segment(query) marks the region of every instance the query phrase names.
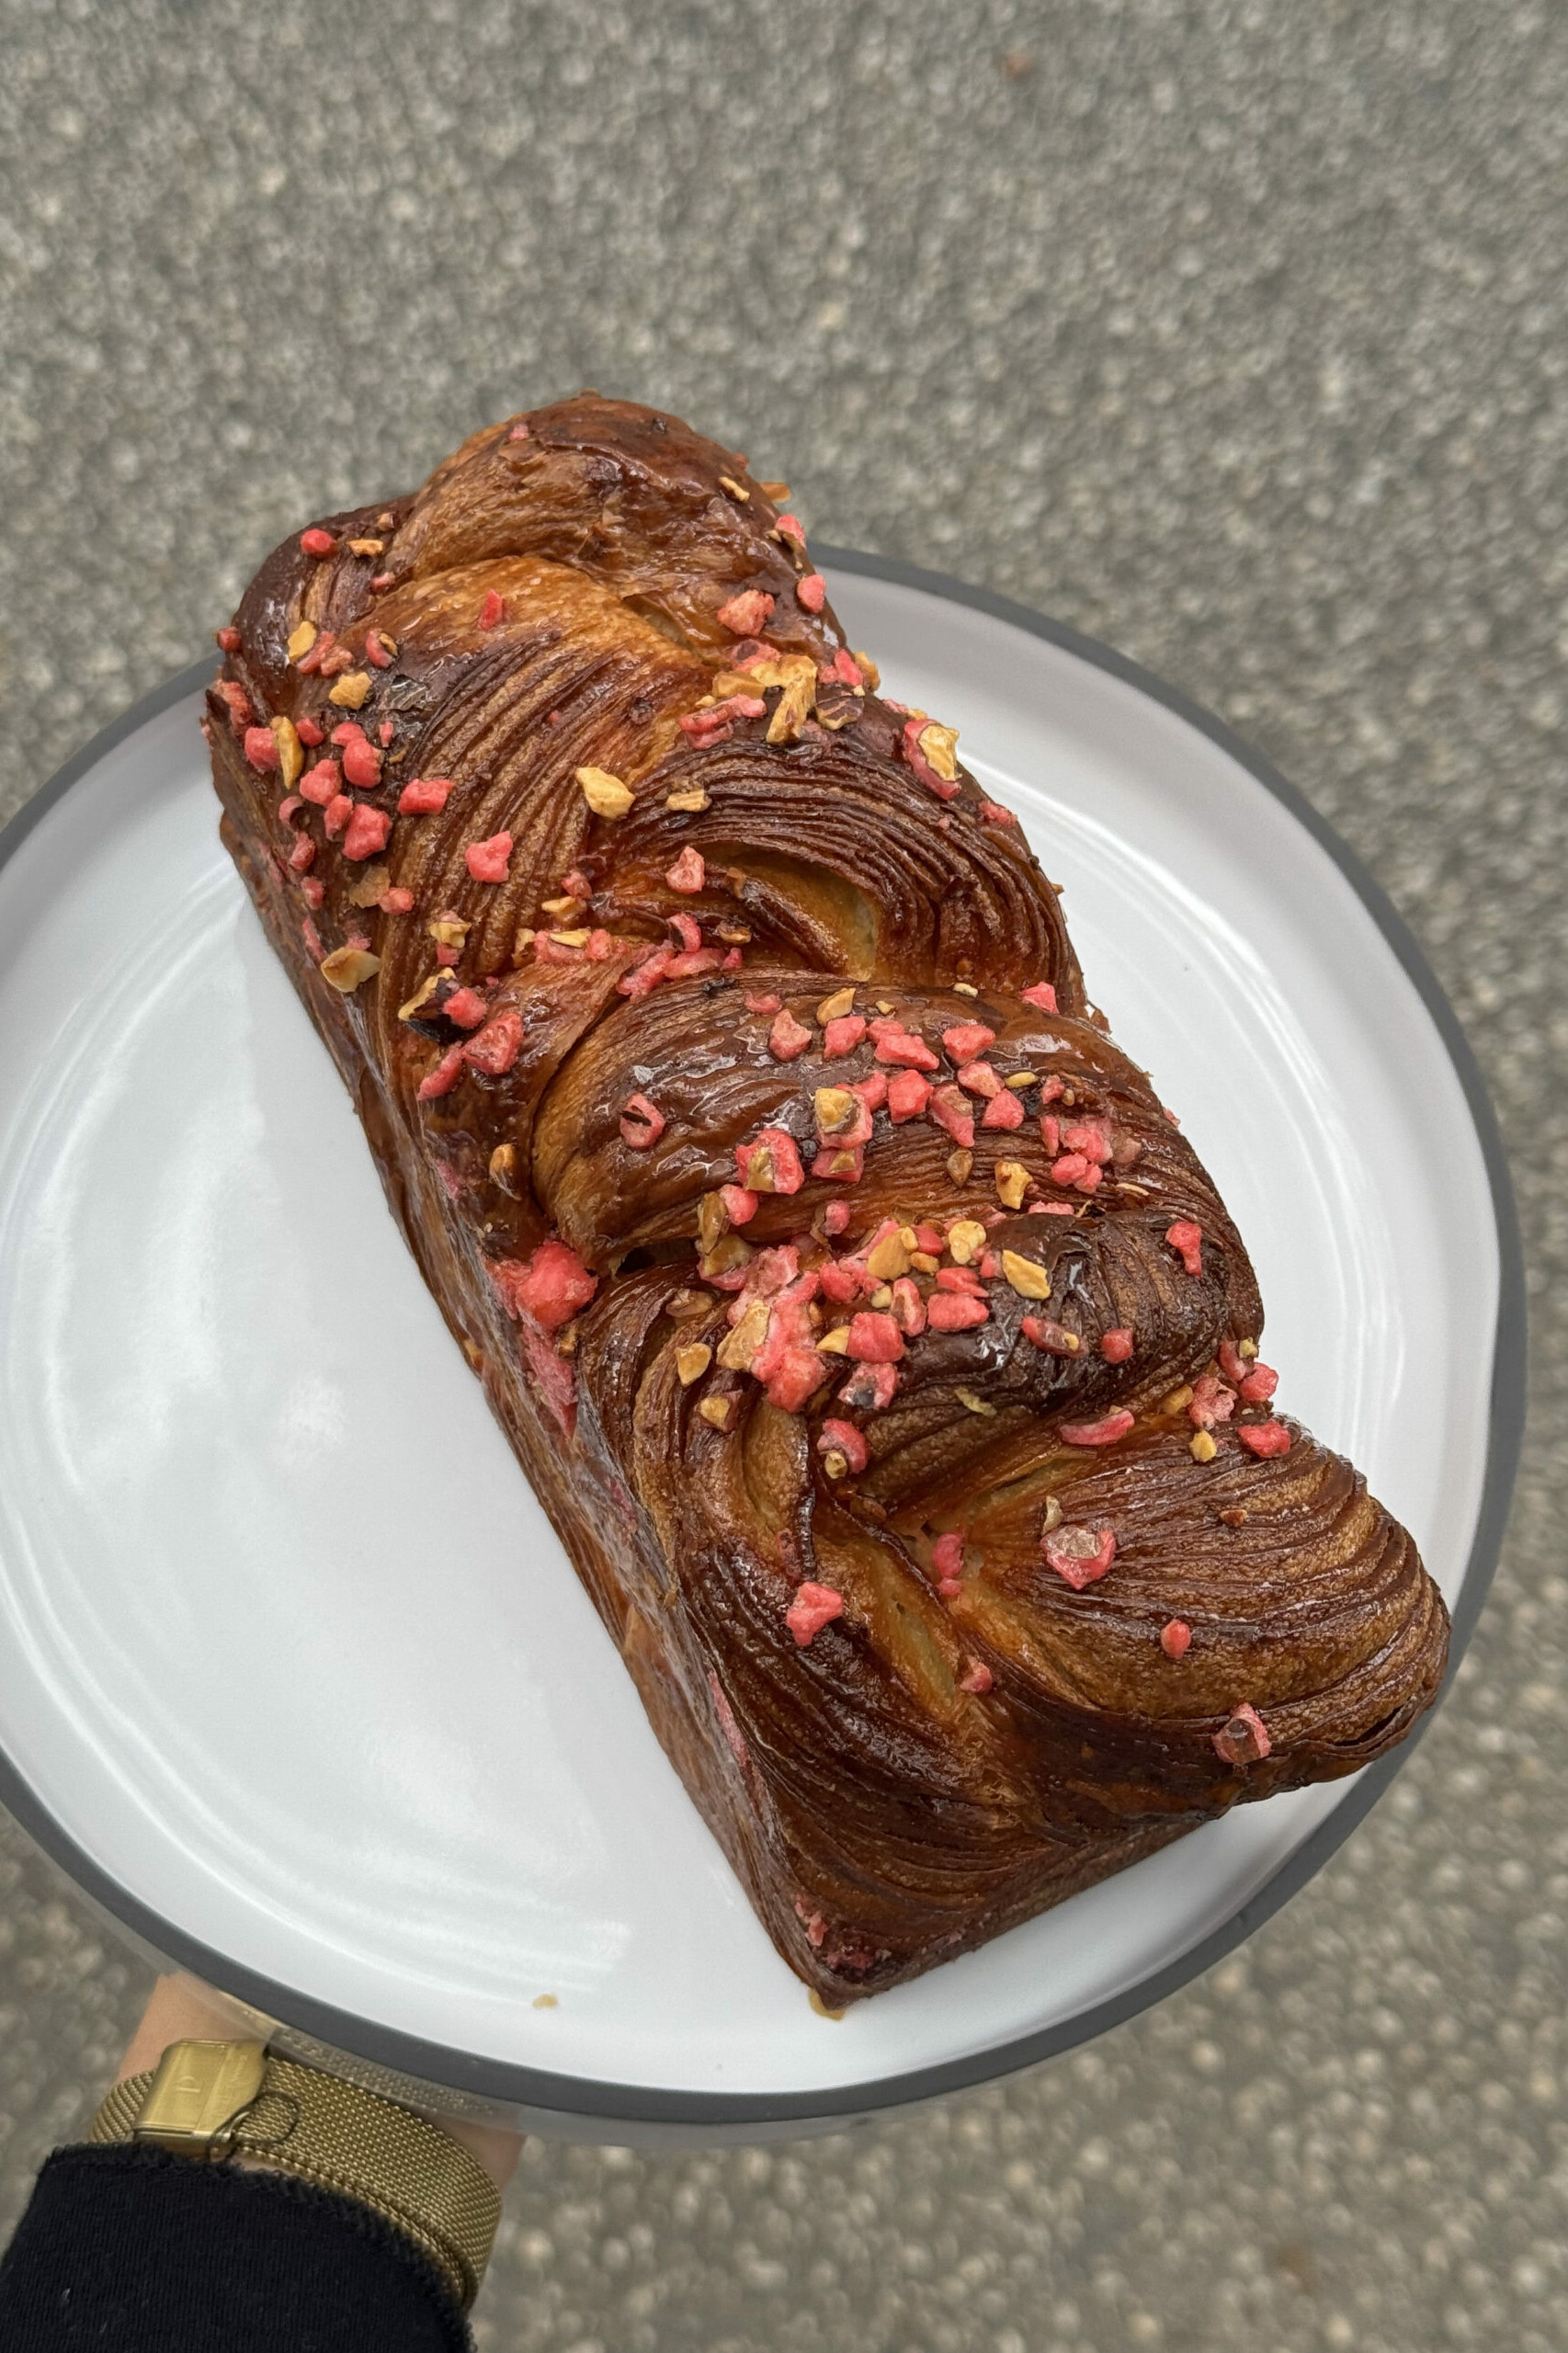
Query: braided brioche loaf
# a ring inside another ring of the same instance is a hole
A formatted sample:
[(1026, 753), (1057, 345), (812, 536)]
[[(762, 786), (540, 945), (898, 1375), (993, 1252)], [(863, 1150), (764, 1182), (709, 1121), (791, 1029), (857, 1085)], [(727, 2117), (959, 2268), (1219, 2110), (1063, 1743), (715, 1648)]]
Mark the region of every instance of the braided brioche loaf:
[(780, 485), (668, 417), (587, 393), (474, 436), (414, 496), (327, 519), (267, 559), (228, 629), (206, 722), (226, 839), (275, 944), (353, 1094), (404, 1236), (635, 1678), (656, 1732), (787, 1961), (827, 2004), (883, 1988), (991, 1937), (1246, 1798), (1351, 1771), (1401, 1739), (1438, 1688), (1448, 1620), (1414, 1547), (1350, 1466), (1274, 1411), (1253, 1270), (1210, 1177), (1087, 999), (1057, 900), (1011, 817), (958, 765), (951, 730), (879, 697), (872, 662), (847, 648)]

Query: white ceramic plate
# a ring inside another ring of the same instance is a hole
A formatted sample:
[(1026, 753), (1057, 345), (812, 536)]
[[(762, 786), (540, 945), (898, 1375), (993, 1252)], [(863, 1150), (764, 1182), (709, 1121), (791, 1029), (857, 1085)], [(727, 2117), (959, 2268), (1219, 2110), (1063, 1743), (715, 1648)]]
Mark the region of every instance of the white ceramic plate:
[[(825, 2023), (773, 1949), (654, 1740), (626, 1676), (392, 1227), (354, 1116), (222, 854), (197, 718), (200, 671), (176, 682), (74, 763), (6, 837), (0, 909), (0, 1790), (84, 1884), (142, 1936), (288, 2023), (361, 2058), (507, 2103), (565, 2132), (760, 2136), (925, 2096), (1048, 2054), (1165, 1992), (1255, 1925), (1331, 1851), (1393, 1768), (1246, 1808), (974, 1954)], [(1065, 902), (1090, 988), (1213, 1170), (1257, 1263), (1283, 1403), (1357, 1462), (1415, 1535), (1466, 1635), (1494, 1554), (1517, 1433), (1518, 1280), (1507, 1191), (1489, 1113), (1450, 1013), (1397, 919), (1304, 805), (1216, 724), (1104, 649), (952, 585), (845, 556), (830, 571), (853, 641), (877, 650), (889, 690), (958, 724), (976, 775), (1018, 812)]]

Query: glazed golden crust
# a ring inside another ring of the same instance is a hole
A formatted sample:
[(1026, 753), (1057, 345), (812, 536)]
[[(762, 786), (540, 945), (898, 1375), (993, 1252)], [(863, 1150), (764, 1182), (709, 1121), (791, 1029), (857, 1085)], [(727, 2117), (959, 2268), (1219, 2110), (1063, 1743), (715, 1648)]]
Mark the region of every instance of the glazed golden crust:
[(268, 559), (234, 616), (207, 722), (228, 841), (277, 947), (354, 1094), (402, 1228), (636, 1679), (658, 1733), (790, 1964), (831, 2004), (917, 1974), (1251, 1796), (1352, 1770), (1402, 1738), (1440, 1683), (1448, 1620), (1412, 1543), (1349, 1466), (1274, 1413), (1252, 1268), (1207, 1173), (1088, 1003), (1057, 899), (1015, 824), (958, 765), (949, 731), (881, 697), (869, 658), (849, 651), (794, 520), (739, 459), (652, 411), (585, 394), (474, 436), (414, 497), (325, 520)]

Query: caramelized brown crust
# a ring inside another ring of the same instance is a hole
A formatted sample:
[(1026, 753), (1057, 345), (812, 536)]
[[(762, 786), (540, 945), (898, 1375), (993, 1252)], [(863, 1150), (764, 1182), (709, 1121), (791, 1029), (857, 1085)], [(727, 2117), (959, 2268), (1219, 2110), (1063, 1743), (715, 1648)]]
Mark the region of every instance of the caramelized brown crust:
[(1246, 1798), (1350, 1771), (1398, 1742), (1437, 1692), (1447, 1651), (1447, 1614), (1410, 1541), (1348, 1465), (1274, 1413), (1253, 1270), (1206, 1172), (1087, 1002), (1056, 898), (1014, 823), (957, 765), (949, 732), (881, 698), (869, 657), (851, 654), (777, 486), (670, 417), (586, 393), (474, 436), (414, 497), (327, 519), (267, 559), (234, 616), (207, 723), (226, 838), (284, 962), (355, 1096), (402, 1230), (631, 1670), (658, 1733), (789, 1963), (830, 2003), (882, 1988), (978, 1943)]

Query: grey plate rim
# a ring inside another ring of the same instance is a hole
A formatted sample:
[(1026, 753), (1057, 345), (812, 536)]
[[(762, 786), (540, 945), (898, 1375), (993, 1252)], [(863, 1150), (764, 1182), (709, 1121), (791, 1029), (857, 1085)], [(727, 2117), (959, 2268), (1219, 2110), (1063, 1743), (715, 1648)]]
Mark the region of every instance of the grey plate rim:
[[(573, 2120), (695, 2129), (823, 2125), (920, 2103), (1028, 2068), (1089, 2040), (1165, 1998), (1242, 1943), (1315, 1875), (1381, 1798), (1433, 1719), (1431, 1712), (1395, 1752), (1364, 1771), (1353, 1790), (1233, 1915), (1171, 1963), (1073, 2018), (959, 2060), (824, 2090), (791, 2094), (698, 2093), (622, 2085), (494, 2061), (378, 2025), (259, 1976), (151, 1910), (77, 1847), (0, 1748), (0, 1802), (81, 1890), (144, 1944), (275, 2019), (365, 2063), (483, 2100)], [(1455, 1613), (1445, 1697), (1471, 1638), (1500, 1555), (1523, 1437), (1526, 1391), (1526, 1292), (1520, 1232), (1506, 1151), (1487, 1089), (1462, 1028), (1423, 950), (1381, 886), (1299, 790), (1211, 712), (1112, 647), (1005, 597), (897, 560), (820, 543), (815, 551), (824, 567), (886, 581), (990, 615), (1115, 676), (1216, 743), (1278, 800), (1346, 876), (1390, 946), (1437, 1027), (1464, 1095), (1490, 1181), (1499, 1256), (1499, 1291), (1486, 1470), (1474, 1538)], [(39, 821), (118, 744), (211, 681), (213, 664), (205, 657), (166, 680), (100, 732), (57, 771), (0, 832), (0, 866), (15, 855)]]

